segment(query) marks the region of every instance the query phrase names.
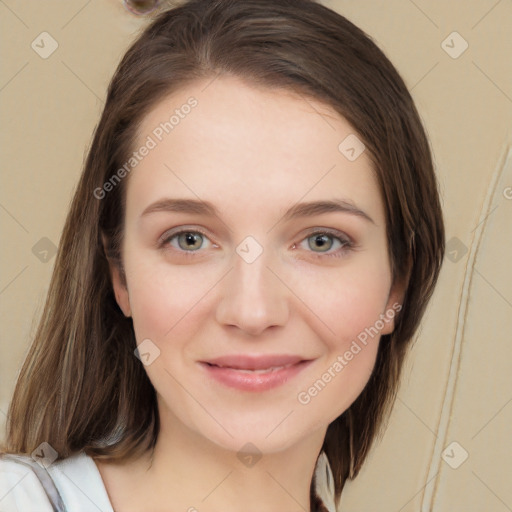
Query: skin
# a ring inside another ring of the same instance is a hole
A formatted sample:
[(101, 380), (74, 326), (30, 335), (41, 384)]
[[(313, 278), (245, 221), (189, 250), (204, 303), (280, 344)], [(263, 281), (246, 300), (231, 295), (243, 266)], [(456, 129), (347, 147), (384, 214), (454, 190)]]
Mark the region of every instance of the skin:
[[(192, 510), (215, 512), (309, 510), (309, 487), (328, 424), (349, 407), (366, 385), (376, 360), (379, 336), (374, 337), (308, 404), (301, 404), (296, 397), (319, 379), (365, 328), (370, 327), (401, 298), (401, 289), (392, 284), (386, 241), (384, 206), (367, 153), (350, 162), (337, 147), (354, 130), (347, 121), (322, 103), (284, 90), (256, 88), (230, 76), (190, 84), (159, 103), (142, 122), (136, 147), (192, 95), (199, 103), (137, 166), (128, 179), (123, 258), (128, 286), (123, 286), (116, 268), (111, 267), (115, 296), (124, 314), (132, 317), (138, 343), (150, 338), (161, 354), (145, 369), (157, 392), (161, 429), (153, 456), (115, 465), (96, 461), (116, 512), (155, 510)], [(196, 361), (233, 353), (256, 354), (295, 354), (314, 361), (295, 377), (279, 387), (258, 393), (237, 390), (207, 378)], [(284, 212), (299, 201), (342, 199), (356, 206), (373, 220), (343, 211), (284, 220)], [(218, 217), (163, 211), (140, 216), (149, 205), (166, 197), (208, 200), (218, 208)], [(205, 233), (191, 257), (186, 255), (187, 246), (177, 235), (159, 247), (159, 238), (180, 226)], [(248, 235), (252, 236), (264, 250), (250, 265), (235, 250)], [(243, 464), (236, 454), (248, 441), (257, 447), (263, 457), (251, 468)], [(338, 231), (320, 247), (310, 229)], [(380, 334), (392, 332), (393, 321), (387, 322)], [(349, 236), (353, 247), (342, 245)]]

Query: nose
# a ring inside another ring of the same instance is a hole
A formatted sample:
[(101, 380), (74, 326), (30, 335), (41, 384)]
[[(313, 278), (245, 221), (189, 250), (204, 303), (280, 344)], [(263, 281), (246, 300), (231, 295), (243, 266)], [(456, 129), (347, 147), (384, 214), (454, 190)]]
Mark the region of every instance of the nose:
[(282, 326), (286, 324), (289, 314), (289, 291), (277, 276), (278, 272), (272, 269), (276, 265), (271, 265), (265, 250), (254, 262), (248, 263), (236, 253), (233, 255), (234, 267), (222, 281), (221, 298), (217, 306), (216, 319), (222, 326), (234, 326), (250, 336), (258, 336), (271, 327)]

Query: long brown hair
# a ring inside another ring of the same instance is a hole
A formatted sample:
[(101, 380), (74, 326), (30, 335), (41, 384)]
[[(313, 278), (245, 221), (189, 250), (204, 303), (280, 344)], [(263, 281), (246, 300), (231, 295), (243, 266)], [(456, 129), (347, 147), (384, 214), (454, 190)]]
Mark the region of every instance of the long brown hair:
[(404, 358), (437, 280), (444, 252), (444, 227), (428, 140), (410, 94), (393, 65), (366, 34), (342, 16), (312, 0), (192, 0), (157, 14), (124, 55), (109, 86), (107, 98), (64, 228), (42, 318), (17, 383), (9, 411), (6, 451), (29, 453), (45, 440), (64, 458), (81, 449), (93, 456), (121, 460), (153, 448), (160, 427), (154, 389), (134, 351), (136, 343), (131, 319), (125, 317), (115, 302), (109, 272), (108, 259), (122, 268), (121, 247), (124, 220), (125, 178), (100, 199), (96, 193), (129, 159), (140, 122), (161, 99), (192, 81), (227, 74), (267, 88), (284, 88), (321, 101), (346, 118), (367, 147), (386, 207), (387, 239), (393, 279), (406, 283), (403, 305), (393, 334), (381, 337), (374, 371), (361, 394), (345, 412), (329, 425), (323, 447), (332, 466), (338, 498), (347, 478), (355, 478), (394, 401)]

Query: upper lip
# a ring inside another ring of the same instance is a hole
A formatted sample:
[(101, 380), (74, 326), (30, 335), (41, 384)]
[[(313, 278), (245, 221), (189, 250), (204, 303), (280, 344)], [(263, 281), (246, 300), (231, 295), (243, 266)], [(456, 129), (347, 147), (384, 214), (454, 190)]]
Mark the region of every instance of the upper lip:
[(215, 358), (204, 361), (203, 362), (213, 365), (227, 367), (235, 369), (248, 370), (258, 370), (267, 369), (273, 367), (278, 367), (292, 365), (304, 361), (304, 358), (296, 355), (278, 355), (251, 355), (237, 354), (235, 355), (228, 355)]

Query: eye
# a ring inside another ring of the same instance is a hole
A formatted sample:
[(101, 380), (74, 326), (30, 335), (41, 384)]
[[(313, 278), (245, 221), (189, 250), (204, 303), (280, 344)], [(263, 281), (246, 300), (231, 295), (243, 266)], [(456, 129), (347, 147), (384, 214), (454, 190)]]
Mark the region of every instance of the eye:
[(310, 233), (299, 245), (303, 248), (303, 243), (307, 244), (307, 250), (313, 252), (315, 257), (340, 257), (346, 254), (354, 245), (352, 241), (345, 235), (339, 232), (332, 232), (323, 230)]
[(206, 235), (200, 231), (194, 230), (182, 230), (172, 233), (165, 233), (161, 238), (159, 244), (162, 247), (171, 246), (174, 250), (185, 253), (193, 253), (204, 247), (205, 242), (207, 241), (211, 243)]

